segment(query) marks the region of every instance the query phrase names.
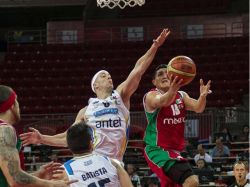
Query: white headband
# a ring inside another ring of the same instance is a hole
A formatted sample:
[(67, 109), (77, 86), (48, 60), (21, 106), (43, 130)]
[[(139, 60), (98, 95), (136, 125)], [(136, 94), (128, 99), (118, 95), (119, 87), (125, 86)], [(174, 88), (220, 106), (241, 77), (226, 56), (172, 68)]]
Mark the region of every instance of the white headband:
[(94, 84), (96, 80), (96, 79), (100, 73), (109, 73), (105, 70), (101, 70), (97, 72), (93, 77), (91, 81), (91, 87), (93, 92), (96, 93), (94, 89)]

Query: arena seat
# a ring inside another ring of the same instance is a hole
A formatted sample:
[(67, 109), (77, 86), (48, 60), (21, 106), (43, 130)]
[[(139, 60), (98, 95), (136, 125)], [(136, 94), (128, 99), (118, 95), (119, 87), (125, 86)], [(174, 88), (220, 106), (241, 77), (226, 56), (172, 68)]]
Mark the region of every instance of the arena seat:
[[(106, 69), (111, 73), (113, 80), (115, 86), (125, 80), (131, 70), (139, 57), (145, 53), (149, 44), (148, 42), (123, 42), (125, 43), (93, 44), (34, 44), (27, 44), (9, 45), (4, 62), (0, 64), (0, 68), (3, 69), (0, 76), (0, 80), (6, 84), (15, 87), (19, 94), (19, 98), (23, 108), (23, 112), (31, 113), (32, 109), (39, 113), (44, 112), (49, 113), (54, 112), (58, 113), (63, 112), (76, 112), (86, 104), (89, 96), (93, 95), (90, 86), (91, 76), (100, 69)], [(249, 75), (248, 68), (248, 37), (235, 37), (233, 38), (214, 38), (182, 40), (170, 40), (167, 46), (162, 46), (159, 50), (152, 65), (143, 77), (138, 89), (133, 96), (131, 102), (131, 109), (137, 111), (143, 110), (142, 101), (144, 94), (152, 88), (151, 77), (154, 68), (159, 64), (168, 62), (174, 56), (180, 54), (185, 54), (191, 57), (197, 65), (197, 73), (196, 77), (191, 84), (182, 88), (193, 97), (198, 97), (199, 91), (199, 79), (203, 77), (204, 81), (211, 79), (213, 94), (209, 97), (208, 106), (214, 107), (233, 106), (241, 103), (241, 97), (248, 92), (248, 79)], [(31, 94), (36, 97), (30, 98)], [(235, 54), (231, 51), (237, 51)]]

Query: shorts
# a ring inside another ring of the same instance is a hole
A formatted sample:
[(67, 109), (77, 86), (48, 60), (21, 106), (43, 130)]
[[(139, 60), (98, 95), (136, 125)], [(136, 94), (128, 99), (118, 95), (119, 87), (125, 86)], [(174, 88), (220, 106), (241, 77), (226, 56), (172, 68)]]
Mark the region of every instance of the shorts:
[[(156, 146), (146, 146), (144, 150), (144, 156), (150, 168), (160, 179), (161, 183), (161, 187), (179, 187), (182, 185), (176, 180), (179, 180), (179, 177), (175, 175), (175, 174), (179, 172), (172, 169), (177, 169), (174, 167), (175, 163), (188, 163), (187, 159), (182, 158), (178, 152), (172, 151), (168, 151)], [(174, 174), (173, 175), (169, 174), (168, 174), (164, 171), (163, 167), (167, 167), (170, 172)], [(192, 173), (188, 176), (190, 176), (194, 173)], [(182, 174), (182, 172), (178, 174)], [(191, 168), (190, 166), (188, 169)], [(172, 171), (176, 172), (174, 173)], [(186, 179), (188, 175), (184, 175), (187, 176)], [(175, 178), (177, 177), (178, 179)]]

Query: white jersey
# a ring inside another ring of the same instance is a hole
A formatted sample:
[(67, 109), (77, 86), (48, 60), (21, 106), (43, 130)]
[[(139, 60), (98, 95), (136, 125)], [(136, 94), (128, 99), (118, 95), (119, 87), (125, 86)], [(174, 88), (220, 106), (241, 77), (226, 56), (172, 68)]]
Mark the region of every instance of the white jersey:
[(93, 136), (94, 140), (93, 145), (94, 143), (94, 153), (106, 156), (122, 161), (123, 156), (127, 145), (128, 134), (129, 122), (130, 124), (129, 111), (125, 106), (120, 95), (119, 95), (117, 91), (113, 91), (111, 96), (107, 97), (106, 99), (90, 98), (85, 114), (86, 119), (86, 123), (95, 131)]
[(107, 157), (94, 154), (89, 154), (79, 157), (75, 157), (72, 159), (68, 161), (63, 165), (68, 176), (69, 180), (78, 180), (78, 182), (71, 184), (70, 187), (120, 187), (120, 185), (118, 177), (116, 168), (113, 166), (109, 158)]

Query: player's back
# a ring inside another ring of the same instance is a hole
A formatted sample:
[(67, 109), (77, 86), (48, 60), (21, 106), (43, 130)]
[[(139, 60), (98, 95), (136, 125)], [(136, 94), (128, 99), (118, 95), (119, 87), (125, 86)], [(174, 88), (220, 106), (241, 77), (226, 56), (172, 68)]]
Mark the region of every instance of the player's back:
[(68, 176), (69, 180), (77, 179), (79, 181), (78, 182), (71, 184), (71, 187), (104, 187), (119, 187), (119, 181), (116, 168), (112, 165), (110, 159), (107, 157), (94, 154), (89, 154), (79, 157), (75, 157), (64, 164), (65, 169)]

